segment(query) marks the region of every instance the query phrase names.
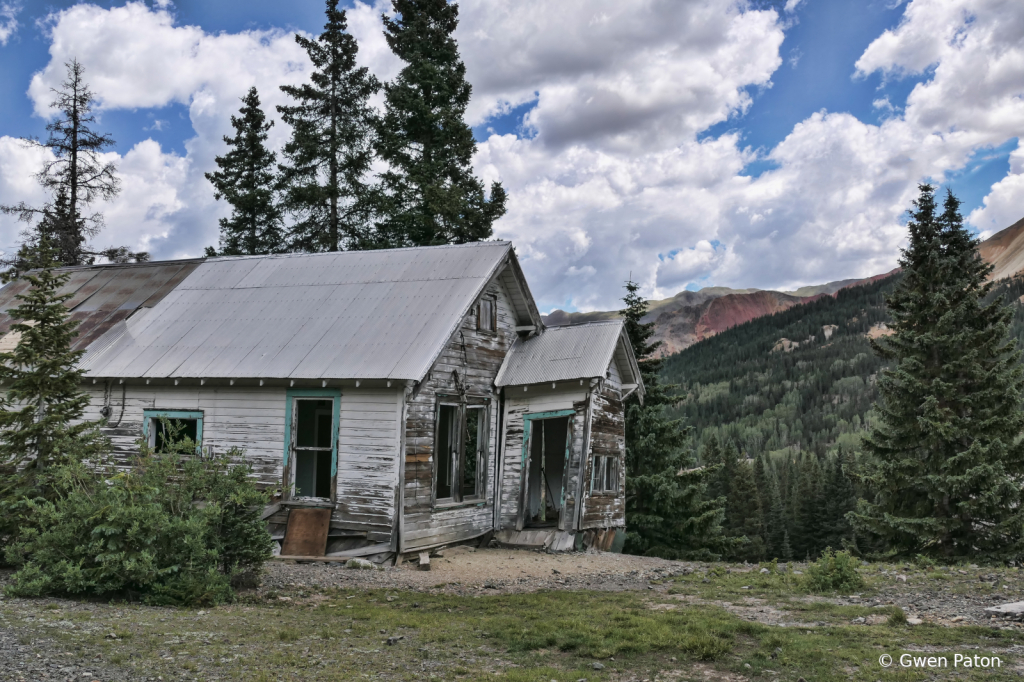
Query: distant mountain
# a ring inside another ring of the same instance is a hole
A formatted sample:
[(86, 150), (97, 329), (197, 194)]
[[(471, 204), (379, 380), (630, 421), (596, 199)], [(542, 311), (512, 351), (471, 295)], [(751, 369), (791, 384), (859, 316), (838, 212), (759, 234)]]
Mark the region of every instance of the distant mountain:
[(993, 264), (995, 268), (991, 278), (995, 280), (1006, 278), (1024, 271), (1024, 218), (1009, 227), (997, 233), (980, 244), (979, 251), (983, 258)]
[[(822, 295), (834, 295), (838, 290), (875, 280), (871, 278), (841, 280), (820, 285), (804, 287), (794, 292), (784, 292), (753, 289), (733, 289), (725, 287), (706, 287), (696, 292), (683, 291), (668, 299), (649, 301), (649, 314), (642, 321), (655, 323), (655, 340), (663, 342), (657, 355), (662, 356), (673, 354), (729, 328), (757, 318), (786, 310), (797, 304), (814, 300)], [(619, 317), (618, 311), (598, 311), (582, 313), (572, 313), (556, 310), (544, 317), (545, 324), (552, 326), (576, 324)]]

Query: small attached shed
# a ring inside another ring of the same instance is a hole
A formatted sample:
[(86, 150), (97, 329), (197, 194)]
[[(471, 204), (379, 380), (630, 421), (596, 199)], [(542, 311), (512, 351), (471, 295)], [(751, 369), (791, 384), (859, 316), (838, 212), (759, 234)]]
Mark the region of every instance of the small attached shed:
[(516, 340), (494, 382), (503, 390), (504, 456), (500, 495), (502, 511), (497, 538), (502, 542), (563, 550), (593, 546), (606, 550), (620, 551), (624, 542), (625, 512), (624, 498), (625, 450), (624, 400), (634, 392), (644, 393), (639, 370), (621, 320), (545, 329), (541, 334)]
[[(507, 543), (615, 548), (616, 529), (622, 528), (622, 399), (632, 391), (642, 391), (634, 357), (619, 322), (545, 329), (510, 242), (485, 242), (466, 245), (355, 252), (238, 257), (68, 268), (68, 308), (81, 325), (76, 347), (87, 351), (81, 362), (91, 400), (86, 419), (103, 419), (116, 456), (127, 467), (141, 437), (159, 449), (168, 419), (200, 444), (199, 455), (212, 458), (239, 451), (260, 484), (276, 496), (265, 515), (275, 538), (306, 553), (384, 558), (497, 534)], [(28, 284), (19, 280), (0, 289), (0, 335), (13, 324), (7, 312)], [(547, 455), (558, 438), (574, 453), (562, 466), (562, 483), (556, 482), (557, 457)], [(552, 481), (541, 487), (531, 465)], [(556, 533), (543, 527), (557, 515)]]

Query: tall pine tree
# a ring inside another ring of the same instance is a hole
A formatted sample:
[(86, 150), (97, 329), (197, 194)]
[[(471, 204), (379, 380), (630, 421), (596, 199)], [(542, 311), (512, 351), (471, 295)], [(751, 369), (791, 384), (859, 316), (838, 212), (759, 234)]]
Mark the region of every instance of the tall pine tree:
[[(51, 195), (51, 201), (43, 207), (32, 207), (23, 202), (13, 206), (0, 206), (0, 212), (16, 215), (27, 224), (40, 217), (39, 223), (25, 235), (24, 245), (29, 249), (38, 249), (42, 242), (46, 241), (60, 265), (79, 265), (92, 263), (98, 255), (113, 260), (147, 261), (149, 257), (145, 252), (134, 253), (126, 247), (112, 247), (101, 250), (90, 250), (87, 244), (88, 239), (98, 234), (103, 225), (103, 216), (99, 213), (86, 214), (88, 207), (97, 200), (110, 200), (120, 192), (120, 185), (115, 166), (100, 155), (115, 143), (111, 136), (93, 131), (95, 98), (84, 78), (85, 70), (81, 63), (74, 59), (66, 64), (67, 75), (60, 88), (53, 90), (55, 98), (51, 105), (58, 115), (45, 127), (50, 134), (44, 143), (30, 137), (23, 140), (29, 146), (47, 150), (51, 158), (36, 175), (37, 180)], [(26, 261), (17, 258), (6, 260), (13, 268), (7, 279), (15, 276), (25, 267)], [(38, 260), (39, 256), (31, 256), (28, 261)]]
[[(231, 216), (220, 220), (220, 255), (254, 255), (276, 253), (285, 250), (281, 209), (276, 205), (274, 192), (276, 155), (266, 147), (269, 129), (273, 126), (273, 121), (268, 122), (261, 108), (257, 89), (253, 86), (243, 98), (239, 116), (231, 116), (231, 123), (235, 130), (234, 138), (226, 135), (223, 139), (230, 149), (225, 155), (215, 157), (219, 170), (204, 175), (215, 186), (215, 199), (223, 198), (233, 207)], [(218, 255), (216, 251), (208, 247), (207, 255)]]
[(281, 86), (282, 91), (294, 100), (295, 104), (277, 107), (283, 121), (292, 127), (292, 136), (283, 149), (284, 162), (279, 166), (283, 206), (293, 218), (288, 235), (288, 250), (313, 252), (334, 251), (365, 246), (370, 219), (367, 181), (373, 157), (371, 142), (374, 116), (368, 100), (380, 87), (367, 68), (356, 65), (358, 47), (353, 36), (346, 32), (347, 24), (345, 10), (338, 10), (338, 0), (326, 0), (327, 22), (321, 35), (312, 40), (296, 34), (295, 40), (307, 53), (314, 66), (309, 84)]
[(1024, 514), (1020, 482), (1024, 476), (1024, 444), (1019, 440), (1024, 426), (1021, 398), (1024, 376), (1019, 353), (1007, 333), (1012, 311), (999, 299), (987, 304), (982, 301), (993, 285), (985, 282), (992, 269), (977, 252), (978, 241), (964, 228), (958, 201), (949, 191), (939, 214), (931, 185), (922, 185), (908, 224), (910, 242), (899, 260), (905, 274), (893, 294), (887, 298), (893, 333), (875, 348), (894, 365), (879, 377), (878, 424), (865, 440), (865, 448), (874, 455), (878, 464), (871, 481), (876, 494), (873, 500), (861, 502), (851, 518), (859, 527), (874, 532), (899, 554), (922, 553), (948, 559), (967, 557), (1017, 559), (1024, 549)]
[(385, 36), (393, 52), (406, 64), (394, 81), (385, 85), (385, 112), (378, 129), (377, 154), (389, 167), (382, 175), (375, 202), (378, 218), (376, 239), (379, 246), (415, 246), (478, 241), (492, 236), (492, 223), (505, 213), (506, 194), (499, 183), (492, 183), (488, 200), (482, 182), (473, 175), (471, 163), (477, 145), (464, 118), (471, 91), (453, 34), (458, 22), (458, 5), (444, 0), (394, 0), (395, 18), (384, 16)]
[(641, 322), (649, 305), (638, 293), (639, 286), (631, 281), (626, 284), (625, 308), (622, 312), (627, 333), (638, 360), (646, 394), (642, 403), (635, 394), (626, 400), (626, 467), (625, 490), (626, 494), (627, 552), (673, 558), (716, 558), (736, 545), (723, 536), (724, 510), (720, 499), (710, 500), (707, 494), (708, 480), (718, 468), (696, 467), (687, 446), (691, 429), (684, 429), (680, 420), (669, 420), (663, 412), (672, 402), (667, 389), (658, 379), (659, 360), (652, 357), (659, 344), (651, 342), (654, 324)]

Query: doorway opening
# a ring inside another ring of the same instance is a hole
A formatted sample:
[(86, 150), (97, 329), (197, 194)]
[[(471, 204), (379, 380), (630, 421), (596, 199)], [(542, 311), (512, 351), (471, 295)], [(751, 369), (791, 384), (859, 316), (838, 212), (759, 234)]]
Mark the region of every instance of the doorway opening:
[(564, 479), (569, 447), (570, 416), (532, 420), (530, 435), (524, 516), (524, 527), (558, 527), (564, 503)]
[(295, 418), (293, 455), (294, 459), (294, 497), (331, 498), (332, 462), (333, 401), (329, 399), (296, 399), (295, 404)]

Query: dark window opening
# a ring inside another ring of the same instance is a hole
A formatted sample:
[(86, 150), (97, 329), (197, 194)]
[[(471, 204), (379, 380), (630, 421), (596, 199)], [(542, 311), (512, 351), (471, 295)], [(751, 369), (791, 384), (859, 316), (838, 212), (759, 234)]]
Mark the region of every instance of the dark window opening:
[(529, 464), (526, 505), (525, 525), (533, 527), (557, 525), (563, 504), (563, 480), (569, 444), (569, 436), (570, 416), (531, 421), (529, 449)]
[(161, 453), (171, 452), (178, 445), (186, 440), (198, 446), (198, 419), (180, 419), (161, 417), (152, 418), (150, 428), (153, 435), (151, 441), (152, 446), (156, 452)]
[(295, 421), (294, 471), (295, 497), (306, 497), (331, 498), (332, 461), (333, 443), (333, 401), (320, 399), (304, 400), (295, 400)]
[(435, 437), (435, 500), (442, 502), (458, 502), (480, 495), (481, 473), (486, 460), (487, 446), (487, 405), (442, 405), (438, 407)]
[(596, 456), (594, 460), (591, 478), (591, 491), (595, 493), (616, 493), (618, 490), (618, 458), (610, 456)]
[(477, 328), (480, 330), (493, 332), (496, 328), (496, 301), (492, 298), (484, 298), (480, 300), (478, 307), (478, 319)]

